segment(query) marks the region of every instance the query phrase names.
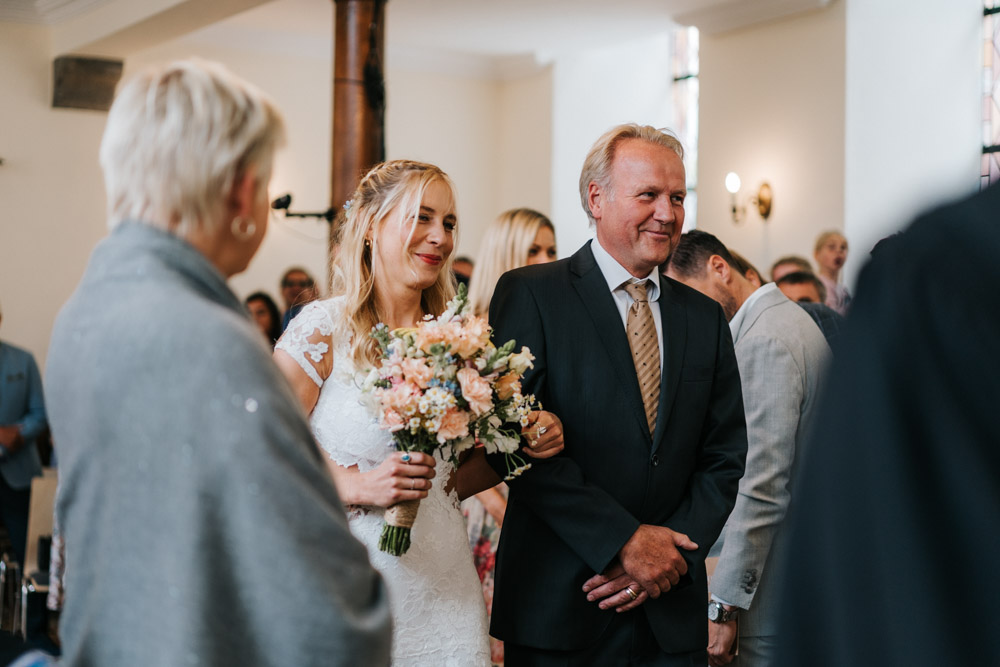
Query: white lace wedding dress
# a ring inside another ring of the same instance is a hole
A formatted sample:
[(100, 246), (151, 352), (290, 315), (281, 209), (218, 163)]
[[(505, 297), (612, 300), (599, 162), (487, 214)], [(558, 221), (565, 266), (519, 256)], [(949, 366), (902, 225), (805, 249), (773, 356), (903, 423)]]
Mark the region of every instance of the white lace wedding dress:
[[(421, 501), (418, 515), (412, 529), (410, 550), (399, 558), (378, 550), (384, 509), (367, 506), (349, 506), (347, 510), (351, 531), (367, 548), (372, 564), (383, 575), (388, 587), (394, 623), (392, 657), (394, 666), (479, 667), (490, 665), (484, 598), (469, 547), (467, 532), (455, 490), (444, 491), (454, 467), (439, 459), (429, 496)], [(362, 473), (376, 468), (392, 451), (388, 432), (380, 429), (374, 416), (361, 402), (360, 380), (348, 355), (348, 342), (338, 325), (342, 322), (342, 297), (309, 303), (293, 321), (275, 347), (291, 355), (321, 389), (310, 419), (315, 438), (332, 460), (345, 467), (356, 465)], [(328, 354), (333, 362), (328, 378), (321, 377), (321, 369), (329, 367)]]

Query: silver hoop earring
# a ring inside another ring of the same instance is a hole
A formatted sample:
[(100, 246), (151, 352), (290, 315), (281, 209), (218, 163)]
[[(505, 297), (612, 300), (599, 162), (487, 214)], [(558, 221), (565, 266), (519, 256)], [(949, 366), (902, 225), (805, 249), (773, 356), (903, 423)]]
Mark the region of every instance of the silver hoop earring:
[(257, 227), (255, 222), (248, 218), (241, 216), (235, 216), (231, 223), (231, 231), (233, 235), (237, 240), (245, 242), (250, 240), (255, 234)]

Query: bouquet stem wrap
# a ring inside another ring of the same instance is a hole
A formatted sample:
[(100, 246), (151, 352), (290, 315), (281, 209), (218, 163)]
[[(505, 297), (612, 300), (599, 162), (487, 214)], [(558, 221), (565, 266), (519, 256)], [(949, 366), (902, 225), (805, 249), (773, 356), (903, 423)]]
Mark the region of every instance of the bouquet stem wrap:
[[(510, 340), (498, 348), (490, 340), (491, 331), (486, 320), (469, 313), (466, 287), (462, 285), (443, 313), (436, 318), (424, 318), (416, 327), (391, 330), (382, 322), (373, 328), (371, 335), (378, 345), (380, 359), (365, 379), (363, 389), (373, 399), (369, 404), (381, 427), (392, 433), (394, 451), (427, 453), (458, 468), (463, 452), (481, 445), (488, 454), (504, 454), (510, 479), (531, 467), (517, 452), (521, 444), (520, 429), (528, 427), (530, 411), (540, 408), (534, 396), (521, 394), (520, 378), (532, 365), (533, 357), (527, 347), (515, 353), (515, 340)], [(408, 551), (420, 500), (398, 502), (386, 510), (378, 547), (383, 552), (399, 557)]]
[(378, 546), (380, 550), (397, 557), (407, 553), (411, 543), (411, 530), (419, 510), (420, 500), (412, 500), (404, 501), (388, 507), (384, 515), (384, 523)]

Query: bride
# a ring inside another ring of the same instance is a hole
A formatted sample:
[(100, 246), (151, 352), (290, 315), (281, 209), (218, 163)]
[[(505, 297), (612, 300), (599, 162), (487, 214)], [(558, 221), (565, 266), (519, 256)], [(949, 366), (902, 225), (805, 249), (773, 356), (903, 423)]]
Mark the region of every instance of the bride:
[[(347, 510), (351, 530), (366, 546), (373, 565), (383, 574), (389, 590), (394, 629), (392, 655), (394, 665), (436, 665), (479, 667), (490, 664), (485, 609), (479, 580), (473, 565), (459, 501), (500, 482), (478, 449), (457, 467), (422, 453), (398, 453), (391, 448), (389, 436), (360, 402), (359, 376), (377, 362), (377, 348), (369, 333), (376, 323), (384, 322), (391, 328), (412, 327), (426, 315), (442, 313), (455, 288), (450, 267), (457, 223), (453, 187), (447, 175), (434, 165), (397, 159), (374, 167), (362, 180), (349, 203), (339, 231), (339, 249), (334, 268), (334, 298), (311, 303), (294, 319), (276, 346), (274, 357), (308, 413), (316, 439), (329, 456), (327, 463)], [(422, 499), (409, 551), (399, 558), (377, 550), (384, 509), (399, 501)], [(562, 449), (562, 425), (552, 413), (536, 412), (524, 434), (531, 445), (524, 452), (535, 457), (550, 457)]]

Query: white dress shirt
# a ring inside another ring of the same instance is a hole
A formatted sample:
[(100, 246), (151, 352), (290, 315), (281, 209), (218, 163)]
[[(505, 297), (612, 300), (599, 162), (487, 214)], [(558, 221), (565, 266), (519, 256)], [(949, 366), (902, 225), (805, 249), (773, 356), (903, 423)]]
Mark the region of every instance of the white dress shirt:
[(596, 237), (591, 245), (595, 260), (606, 281), (620, 315), (623, 328), (627, 328), (627, 314), (634, 300), (622, 286), (625, 282), (630, 281), (636, 283), (647, 281), (647, 298), (657, 332), (661, 373), (664, 365), (664, 357), (661, 313), (659, 304), (660, 290), (658, 267), (655, 267), (645, 279), (638, 279), (633, 276), (601, 246), (600, 241)]

